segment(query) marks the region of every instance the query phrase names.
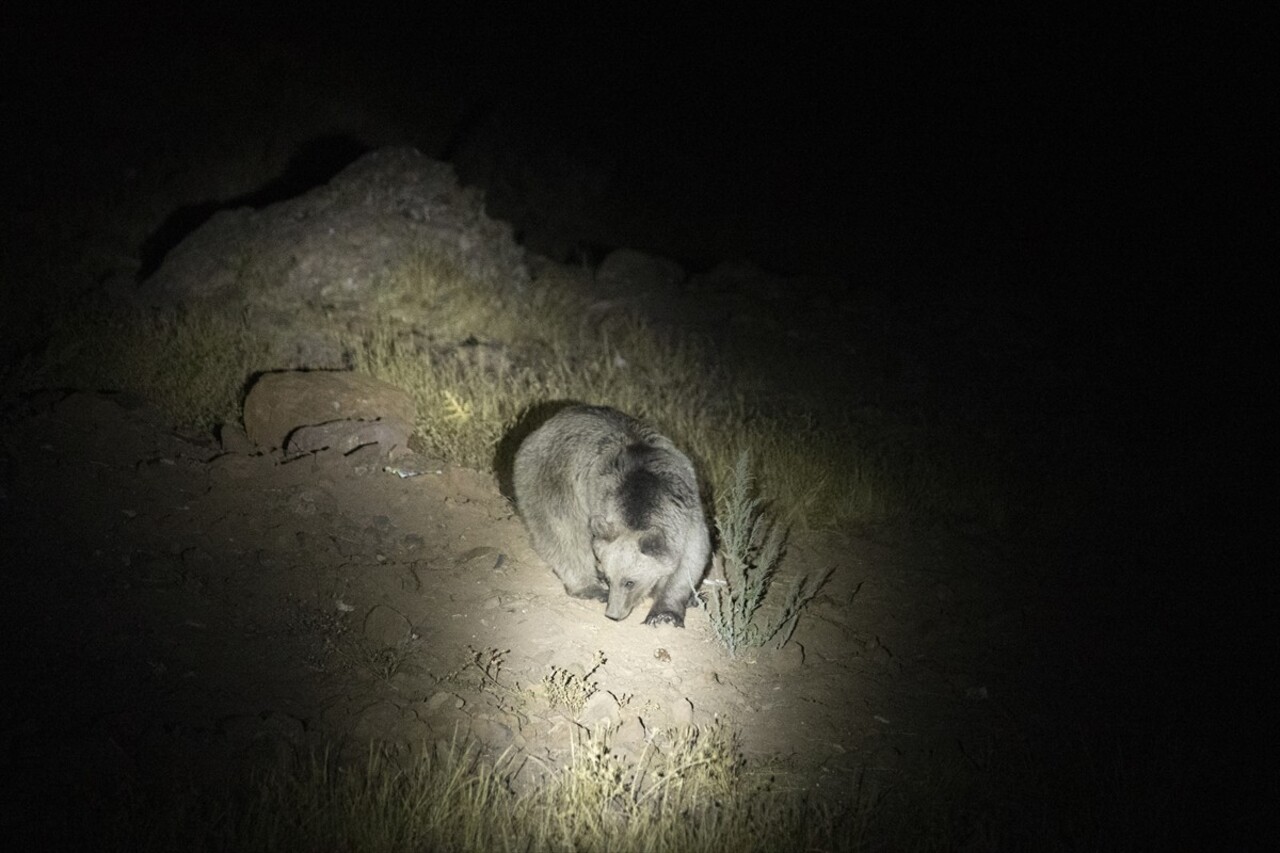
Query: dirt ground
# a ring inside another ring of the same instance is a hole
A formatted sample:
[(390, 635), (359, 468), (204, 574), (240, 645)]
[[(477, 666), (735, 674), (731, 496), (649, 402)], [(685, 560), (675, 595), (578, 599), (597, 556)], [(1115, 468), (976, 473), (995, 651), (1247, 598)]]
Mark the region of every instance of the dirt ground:
[[(549, 768), (568, 753), (573, 726), (615, 722), (614, 747), (633, 756), (662, 729), (723, 721), (740, 730), (747, 759), (776, 768), (792, 783), (846, 801), (868, 787), (938, 791), (940, 773), (958, 798), (1009, 796), (990, 787), (992, 746), (1026, 734), (1029, 695), (1011, 667), (1032, 651), (1023, 636), (1037, 606), (1033, 590), (990, 552), (953, 539), (925, 545), (868, 541), (834, 533), (796, 535), (786, 557), (785, 575), (835, 572), (785, 648), (728, 655), (713, 635), (705, 608), (690, 611), (686, 629), (644, 626), (640, 610), (623, 624), (607, 621), (599, 604), (571, 599), (530, 548), (527, 535), (492, 473), (439, 465), (407, 479), (383, 471), (374, 446), (347, 456), (327, 452), (294, 459), (225, 449), (210, 438), (176, 436), (138, 402), (74, 392), (31, 399), (7, 424), (1, 529), (6, 543), (5, 587), (14, 606), (8, 624), (5, 737), (20, 781), (3, 796), (4, 824), (19, 830), (66, 791), (158, 779), (214, 778), (250, 762), (337, 744), (360, 750), (370, 740), (419, 745), (469, 735), (495, 754), (511, 746)], [(542, 683), (559, 667), (598, 687), (579, 715), (553, 703)]]

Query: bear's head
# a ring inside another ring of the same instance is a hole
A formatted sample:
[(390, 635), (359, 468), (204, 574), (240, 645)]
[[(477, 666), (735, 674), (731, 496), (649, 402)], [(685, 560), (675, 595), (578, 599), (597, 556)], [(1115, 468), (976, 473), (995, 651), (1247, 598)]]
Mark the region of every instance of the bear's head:
[(675, 572), (679, 558), (660, 530), (634, 531), (619, 523), (594, 516), (591, 520), (592, 544), (595, 557), (598, 578), (609, 589), (605, 615), (612, 620), (622, 620), (628, 617), (636, 606), (654, 593), (656, 587)]

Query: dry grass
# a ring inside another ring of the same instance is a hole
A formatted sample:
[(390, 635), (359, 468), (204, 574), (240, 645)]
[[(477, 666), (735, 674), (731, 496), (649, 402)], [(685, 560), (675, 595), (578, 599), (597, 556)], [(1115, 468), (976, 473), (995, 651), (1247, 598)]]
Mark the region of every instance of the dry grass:
[(268, 342), (253, 334), (239, 314), (205, 309), (162, 314), (130, 309), (85, 307), (70, 315), (55, 332), (39, 366), (30, 366), (22, 385), (135, 392), (184, 427), (209, 430), (216, 424), (238, 420), (245, 387), (254, 371), (263, 367), (269, 351)]
[[(756, 479), (790, 525), (874, 524), (910, 513), (982, 511), (993, 478), (951, 475), (924, 431), (893, 421), (878, 411), (824, 413), (821, 408), (779, 407), (701, 342), (652, 327), (636, 314), (614, 313), (599, 317), (561, 281), (540, 281), (523, 294), (503, 290), (493, 282), (478, 282), (465, 289), (428, 262), (418, 259), (390, 284), (391, 291), (409, 293), (425, 317), (447, 316), (448, 333), (426, 335), (406, 319), (385, 319), (348, 331), (346, 345), (356, 368), (407, 389), (418, 404), (421, 435), (437, 453), (473, 467), (491, 466), (497, 445), (527, 409), (550, 400), (577, 400), (612, 406), (651, 419), (701, 462), (714, 494), (727, 483), (739, 453), (747, 450), (756, 461)], [(438, 345), (439, 340), (473, 342), (469, 347)]]
[(1159, 784), (1138, 775), (1124, 756), (1099, 753), (1078, 742), (1081, 763), (1067, 779), (1046, 777), (1040, 761), (1021, 744), (993, 745), (964, 766), (937, 766), (929, 777), (883, 786), (862, 778), (845, 789), (818, 796), (799, 787), (782, 767), (745, 761), (732, 727), (719, 723), (656, 732), (637, 758), (612, 747), (613, 726), (577, 727), (569, 735), (567, 756), (554, 764), (510, 751), (489, 758), (479, 743), (457, 738), (412, 748), (375, 743), (340, 756), (335, 748), (311, 751), (245, 771), (222, 785), (126, 780), (108, 790), (81, 792), (55, 840), (77, 849), (227, 851), (604, 851), (941, 850), (968, 849), (1139, 850), (1178, 847), (1179, 814), (1170, 808), (1165, 785), (1192, 786), (1191, 775), (1170, 757)]
[[(498, 444), (529, 408), (552, 400), (578, 400), (615, 407), (650, 419), (699, 460), (714, 496), (728, 483), (739, 453), (750, 452), (760, 488), (788, 526), (872, 525), (910, 515), (955, 515), (999, 524), (1001, 510), (995, 477), (953, 445), (948, 452), (937, 435), (874, 410), (843, 411), (791, 401), (784, 406), (737, 364), (723, 362), (706, 343), (651, 326), (635, 313), (598, 310), (573, 291), (570, 272), (517, 290), (492, 277), (468, 278), (456, 257), (423, 249), (381, 283), (371, 309), (360, 320), (326, 318), (319, 312), (299, 312), (300, 322), (331, 324), (322, 332), (340, 341), (351, 366), (408, 390), (418, 407), (420, 436), (435, 452), (462, 464), (483, 469), (493, 465)], [(133, 391), (153, 402), (179, 424), (202, 429), (237, 418), (245, 383), (257, 372), (279, 368), (270, 331), (250, 326), (239, 316), (205, 307), (162, 315), (94, 308), (70, 314), (53, 338), (41, 365), (28, 368), (19, 384)]]
[(99, 849), (161, 850), (396, 851), (666, 851), (695, 851), (803, 849), (868, 850), (865, 832), (876, 805), (871, 795), (856, 794), (847, 806), (832, 808), (789, 788), (765, 768), (748, 768), (730, 728), (719, 725), (660, 733), (634, 762), (611, 749), (609, 726), (574, 731), (564, 765), (543, 768), (536, 784), (516, 786), (514, 776), (537, 772), (542, 765), (519, 761), (511, 751), (487, 761), (478, 745), (457, 739), (411, 750), (372, 744), (362, 760), (340, 760), (328, 750), (255, 771), (221, 792), (178, 789), (132, 798), (94, 842)]

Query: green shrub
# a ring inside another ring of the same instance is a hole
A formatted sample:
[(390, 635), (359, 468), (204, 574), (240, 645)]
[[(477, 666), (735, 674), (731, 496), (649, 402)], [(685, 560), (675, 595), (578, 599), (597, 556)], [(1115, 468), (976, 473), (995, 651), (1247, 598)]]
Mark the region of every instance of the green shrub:
[(782, 607), (761, 611), (771, 591), (780, 563), (784, 556), (787, 534), (764, 510), (763, 500), (753, 493), (748, 452), (743, 451), (739, 456), (728, 485), (718, 501), (716, 522), (720, 535), (720, 553), (725, 577), (722, 584), (713, 585), (710, 612), (711, 624), (718, 638), (733, 657), (740, 648), (765, 646), (771, 642), (779, 649), (791, 638), (801, 613), (829, 578), (831, 569), (812, 585), (806, 576), (796, 579)]

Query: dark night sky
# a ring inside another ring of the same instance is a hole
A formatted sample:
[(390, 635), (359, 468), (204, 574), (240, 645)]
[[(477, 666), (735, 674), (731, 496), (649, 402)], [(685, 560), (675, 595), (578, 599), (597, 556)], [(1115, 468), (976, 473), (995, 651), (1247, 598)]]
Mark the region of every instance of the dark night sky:
[[(1232, 132), (1223, 120), (1238, 93), (1215, 84), (1224, 52), (1211, 33), (1111, 15), (1104, 25), (1064, 9), (1014, 17), (960, 10), (948, 13), (855, 12), (848, 18), (782, 9), (664, 16), (644, 8), (630, 14), (587, 8), (564, 12), (493, 10), (483, 4), (457, 4), (461, 10), (378, 5), (332, 14), (187, 9), (150, 16), (116, 3), (93, 12), (44, 10), (34, 22), (15, 16), (5, 75), (30, 102), (20, 105), (52, 133), (73, 133), (78, 111), (113, 90), (127, 103), (130, 90), (197, 56), (207, 57), (202, 73), (215, 73), (252, 42), (294, 52), (318, 74), (368, 75), (402, 111), (405, 93), (445, 88), (469, 109), (514, 103), (530, 118), (529, 132), (610, 153), (627, 179), (645, 182), (658, 206), (662, 196), (695, 185), (717, 215), (699, 224), (730, 232), (723, 245), (758, 254), (764, 266), (893, 281), (960, 279), (966, 288), (1025, 287), (1028, 276), (1095, 281), (1109, 263), (1140, 270), (1219, 167)], [(698, 240), (720, 248), (716, 234), (685, 234), (673, 223), (677, 254), (695, 254)]]
[[(1023, 279), (1026, 273), (1080, 274), (1102, 248), (1131, 263), (1113, 237), (1117, 224), (1141, 216), (1149, 239), (1172, 223), (1170, 207), (1148, 192), (1203, 177), (1205, 152), (1178, 150), (1179, 124), (1207, 98), (1196, 86), (1197, 45), (1168, 44), (1141, 21), (1110, 21), (1104, 32), (1062, 10), (1039, 19), (980, 16), (970, 10), (938, 16), (854, 14), (849, 21), (783, 10), (661, 17), (651, 13), (488, 11), (478, 3), (453, 12), (417, 11), (409, 16), (382, 5), (338, 16), (170, 12), (158, 17), (118, 11), (45, 16), (11, 60), (16, 75), (33, 74), (32, 86), (53, 96), (32, 106), (42, 122), (115, 84), (126, 94), (131, 84), (168, 73), (173, 58), (207, 55), (211, 72), (252, 41), (296, 51), (323, 73), (333, 65), (410, 92), (420, 87), (446, 88), (476, 110), (499, 101), (520, 106), (538, 134), (614, 154), (627, 178), (648, 183), (656, 197), (695, 184), (708, 204), (724, 200), (718, 212), (728, 247), (757, 252), (764, 265), (892, 280), (962, 278), (968, 287), (991, 287), (993, 278)], [(698, 240), (718, 246), (715, 234), (681, 234), (676, 254), (692, 254)]]

